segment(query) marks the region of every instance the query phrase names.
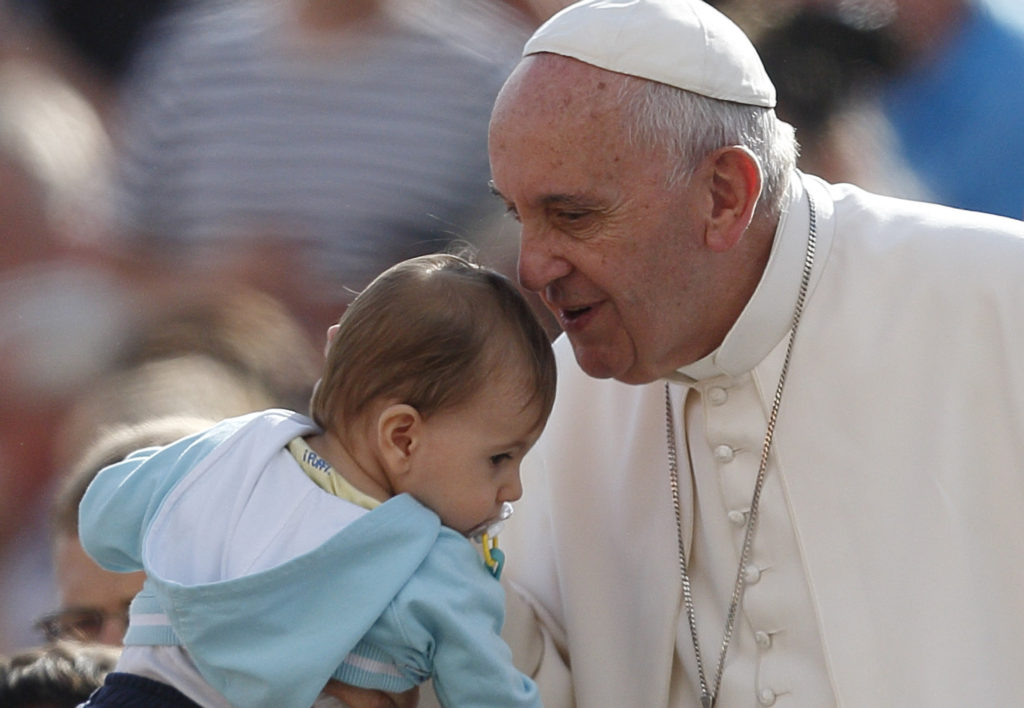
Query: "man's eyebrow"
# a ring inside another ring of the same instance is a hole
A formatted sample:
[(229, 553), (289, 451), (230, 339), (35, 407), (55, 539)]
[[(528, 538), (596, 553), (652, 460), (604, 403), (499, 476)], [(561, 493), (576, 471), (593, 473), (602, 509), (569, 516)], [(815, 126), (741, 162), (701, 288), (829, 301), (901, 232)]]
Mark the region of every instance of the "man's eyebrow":
[[(540, 201), (545, 206), (571, 206), (592, 208), (594, 205), (593, 200), (578, 195), (570, 194), (551, 194), (543, 197)], [(491, 194), (508, 202), (510, 201), (498, 190), (493, 180), (488, 180), (488, 187)]]
[(592, 208), (595, 206), (594, 200), (583, 196), (571, 194), (552, 194), (544, 196), (541, 201), (544, 206), (548, 206)]

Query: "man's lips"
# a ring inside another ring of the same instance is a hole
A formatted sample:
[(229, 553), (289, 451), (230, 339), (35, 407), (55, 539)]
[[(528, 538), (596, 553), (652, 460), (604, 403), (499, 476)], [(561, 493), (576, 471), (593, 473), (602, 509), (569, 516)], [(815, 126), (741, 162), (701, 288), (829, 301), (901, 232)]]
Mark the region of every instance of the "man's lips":
[(571, 307), (559, 308), (559, 319), (570, 322), (577, 320), (591, 310), (592, 306), (579, 306), (577, 307)]
[(577, 330), (585, 326), (593, 317), (597, 311), (599, 303), (591, 303), (584, 305), (565, 305), (557, 306), (553, 309), (563, 330), (568, 331)]

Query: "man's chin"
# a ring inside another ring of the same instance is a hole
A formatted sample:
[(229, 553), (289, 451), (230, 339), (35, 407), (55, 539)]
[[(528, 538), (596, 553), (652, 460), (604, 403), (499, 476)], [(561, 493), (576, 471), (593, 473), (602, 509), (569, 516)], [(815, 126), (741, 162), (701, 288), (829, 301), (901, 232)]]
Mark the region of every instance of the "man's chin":
[(638, 365), (635, 360), (623, 361), (609, 357), (607, 352), (595, 351), (584, 346), (578, 346), (574, 345), (574, 355), (579, 366), (588, 376), (598, 379), (613, 379), (628, 385), (640, 385), (652, 382), (660, 378), (658, 374)]
[(631, 371), (621, 375), (613, 377), (619, 382), (630, 385), (642, 385), (650, 383), (657, 380), (662, 377), (655, 374), (643, 371)]
[(570, 336), (570, 340), (575, 358), (581, 369), (590, 377), (600, 379), (614, 378), (618, 370), (610, 364), (607, 357), (600, 351), (577, 342)]
[(609, 352), (595, 349), (573, 343), (576, 360), (580, 367), (588, 376), (598, 379), (615, 379), (625, 383), (632, 383), (632, 369), (629, 362), (618, 360), (613, 356), (609, 356)]

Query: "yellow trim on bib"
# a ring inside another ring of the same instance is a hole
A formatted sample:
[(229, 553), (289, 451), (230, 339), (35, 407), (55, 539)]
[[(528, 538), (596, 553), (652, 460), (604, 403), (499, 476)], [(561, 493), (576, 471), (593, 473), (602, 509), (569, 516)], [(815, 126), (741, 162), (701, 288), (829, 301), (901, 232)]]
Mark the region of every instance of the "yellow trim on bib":
[(360, 491), (333, 469), (331, 465), (314, 451), (302, 437), (296, 437), (288, 443), (287, 448), (310, 479), (325, 491), (344, 500), (349, 501), (369, 510), (373, 509), (380, 505), (380, 501)]

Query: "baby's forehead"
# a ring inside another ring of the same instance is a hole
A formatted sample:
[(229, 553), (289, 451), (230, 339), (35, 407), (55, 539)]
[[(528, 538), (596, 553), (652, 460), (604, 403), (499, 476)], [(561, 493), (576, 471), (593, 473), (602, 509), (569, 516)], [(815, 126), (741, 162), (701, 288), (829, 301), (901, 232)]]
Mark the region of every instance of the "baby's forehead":
[(487, 369), (483, 386), (506, 386), (511, 393), (525, 389), (531, 392), (537, 385), (535, 367), (532, 363), (532, 353), (521, 339), (513, 336), (508, 336), (496, 331), (487, 341), (481, 362)]
[(536, 412), (539, 416), (545, 399), (534, 370), (523, 362), (495, 370), (487, 378), (483, 387), (489, 391), (492, 400), (496, 402), (511, 415), (524, 411)]

